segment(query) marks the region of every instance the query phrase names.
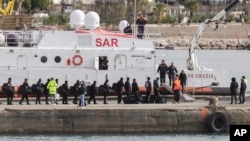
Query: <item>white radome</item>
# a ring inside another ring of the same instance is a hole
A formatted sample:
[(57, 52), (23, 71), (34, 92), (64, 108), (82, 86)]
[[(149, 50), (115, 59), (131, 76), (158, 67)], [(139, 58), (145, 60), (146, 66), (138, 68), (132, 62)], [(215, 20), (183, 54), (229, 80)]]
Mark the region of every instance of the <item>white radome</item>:
[(119, 26), (119, 30), (122, 32), (124, 32), (124, 30), (128, 25), (129, 27), (129, 25), (128, 21), (124, 20), (122, 20), (121, 22), (120, 20)]
[(79, 10), (75, 10), (71, 12), (70, 17), (70, 25), (72, 28), (76, 28), (77, 29), (81, 27), (83, 27), (84, 23), (85, 13), (84, 15), (83, 11)]
[(93, 30), (97, 28), (98, 27), (100, 27), (100, 19), (99, 15), (95, 12), (91, 11), (92, 12), (88, 12), (85, 17), (84, 22), (85, 20), (85, 27), (88, 29)]

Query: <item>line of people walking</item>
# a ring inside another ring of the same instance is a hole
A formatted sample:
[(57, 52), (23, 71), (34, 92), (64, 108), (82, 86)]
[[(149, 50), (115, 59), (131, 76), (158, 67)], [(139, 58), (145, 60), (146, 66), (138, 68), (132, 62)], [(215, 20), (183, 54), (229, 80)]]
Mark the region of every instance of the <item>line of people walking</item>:
[[(58, 79), (54, 79), (53, 77), (46, 80), (48, 81), (44, 85), (41, 79), (38, 80), (37, 83), (30, 86), (28, 83), (28, 79), (24, 79), (23, 83), (20, 87), (18, 91), (22, 96), (21, 100), (18, 103), (22, 105), (24, 99), (26, 99), (27, 104), (31, 104), (29, 102), (28, 94), (35, 93), (36, 97), (35, 104), (41, 104), (41, 95), (45, 93), (45, 103), (49, 105), (49, 97), (50, 95), (51, 104), (54, 105), (58, 104), (57, 99), (57, 94), (61, 94), (62, 98), (62, 104), (68, 104), (68, 95), (73, 93), (74, 97), (73, 102), (74, 104), (78, 104), (81, 106), (85, 106), (87, 102), (89, 104), (93, 101), (94, 104), (97, 104), (95, 96), (96, 96), (98, 91), (104, 95), (103, 102), (104, 104), (108, 104), (107, 100), (107, 96), (109, 95), (111, 88), (108, 82), (110, 81), (105, 80), (104, 84), (100, 86), (97, 91), (96, 80), (91, 85), (87, 87), (83, 81), (77, 80), (75, 84), (71, 88), (69, 85), (67, 80), (60, 86), (58, 86)], [(145, 83), (146, 92), (146, 96), (142, 99), (142, 98), (139, 92), (139, 87), (134, 77), (131, 85), (129, 76), (124, 84), (122, 77), (116, 84), (116, 87), (112, 89), (117, 93), (117, 103), (121, 105), (123, 98), (123, 93), (126, 93), (127, 97), (131, 97), (129, 96), (134, 94), (136, 102), (143, 102), (148, 103), (152, 91), (154, 94), (154, 99), (157, 101), (159, 98), (159, 86), (158, 81), (160, 80), (161, 86), (165, 81), (165, 76), (168, 72), (170, 81), (170, 86), (174, 83), (174, 79), (175, 75), (178, 71), (172, 62), (169, 67), (166, 65), (164, 59), (157, 69), (160, 74), (160, 79), (158, 76), (153, 82), (153, 86), (150, 81), (150, 77), (148, 77)], [(7, 104), (11, 105), (13, 100), (14, 92), (14, 88), (11, 83), (12, 79), (13, 78), (9, 78), (7, 83), (5, 83), (3, 87), (3, 91), (7, 94)], [(90, 96), (88, 101), (84, 103), (84, 94), (88, 92)], [(186, 82), (181, 81), (181, 83), (183, 88)], [(77, 99), (80, 97), (80, 100)], [(186, 81), (186, 77), (185, 80)], [(153, 91), (152, 90), (153, 87)]]
[[(62, 96), (62, 104), (69, 104), (68, 102), (68, 98), (69, 94), (73, 94), (74, 95), (73, 104), (79, 104), (80, 107), (84, 107), (86, 104), (84, 95), (87, 93), (91, 96), (90, 97), (87, 103), (91, 104), (92, 100), (96, 105), (97, 103), (95, 97), (97, 94), (97, 90), (96, 81), (93, 82), (90, 86), (86, 86), (85, 82), (83, 81), (77, 80), (75, 84), (74, 85), (70, 87), (67, 80), (60, 86), (58, 84), (58, 79), (54, 79), (53, 77), (46, 80), (48, 81), (44, 84), (42, 83), (42, 79), (39, 79), (36, 83), (31, 86), (28, 83), (28, 79), (24, 79), (23, 85), (22, 83), (17, 91), (17, 92), (22, 95), (21, 100), (20, 98), (19, 104), (22, 105), (24, 100), (26, 100), (27, 104), (30, 105), (28, 94), (35, 94), (35, 104), (41, 104), (41, 97), (43, 93), (45, 96), (45, 104), (49, 104), (54, 105), (59, 104), (57, 100), (60, 95)], [(12, 78), (8, 78), (8, 82), (3, 84), (2, 89), (2, 90), (7, 96), (7, 105), (13, 105), (13, 101), (15, 90), (14, 86), (12, 84)], [(102, 85), (100, 90), (104, 95), (104, 104), (108, 104), (107, 101), (107, 97), (111, 88), (108, 83), (110, 81), (106, 80), (103, 85)], [(49, 101), (49, 96), (50, 98), (50, 104)]]
[[(90, 85), (87, 86), (84, 81), (77, 80), (73, 86), (69, 86), (67, 79), (60, 87), (58, 84), (59, 79), (54, 79), (53, 77), (49, 78), (44, 85), (41, 78), (36, 83), (31, 86), (28, 83), (28, 79), (24, 79), (24, 82), (20, 86), (18, 91), (22, 96), (19, 102), (21, 106), (26, 99), (27, 104), (30, 104), (28, 95), (32, 93), (36, 94), (35, 104), (41, 104), (41, 97), (43, 93), (45, 96), (45, 103), (54, 105), (59, 104), (57, 100), (59, 96), (57, 95), (61, 94), (62, 98), (62, 104), (68, 104), (68, 98), (69, 94), (74, 94), (73, 104), (79, 104), (80, 107), (83, 107), (89, 104), (93, 101), (93, 104), (98, 104), (96, 101), (96, 95), (99, 93), (103, 94), (103, 104), (108, 104), (107, 97), (112, 89), (117, 95), (117, 103), (120, 104), (125, 101), (123, 96), (125, 93), (128, 102), (135, 103), (159, 103), (163, 100), (160, 95), (160, 86), (166, 83), (165, 78), (168, 73), (169, 80), (169, 86), (172, 88), (174, 96), (174, 103), (179, 103), (180, 99), (180, 94), (185, 93), (185, 89), (187, 78), (185, 71), (183, 69), (178, 75), (178, 71), (172, 61), (170, 66), (166, 65), (163, 59), (158, 67), (157, 71), (160, 77), (156, 77), (153, 81), (153, 86), (151, 83), (150, 77), (147, 77), (145, 83), (145, 95), (146, 96), (142, 97), (139, 91), (139, 85), (134, 77), (131, 85), (130, 80), (128, 76), (124, 83), (122, 76), (117, 83), (113, 83), (112, 87), (108, 84), (110, 80), (106, 79), (104, 83), (97, 88), (97, 82), (95, 81)], [(15, 91), (12, 85), (12, 78), (9, 78), (7, 82), (2, 85), (2, 91), (7, 94), (7, 104), (12, 105)], [(247, 87), (247, 81), (245, 77), (246, 76), (242, 76), (240, 85), (239, 100), (239, 104), (246, 104), (245, 95)], [(234, 76), (231, 81), (230, 89), (231, 95), (231, 103), (229, 104), (237, 103), (238, 84)], [(85, 95), (87, 92), (90, 96), (87, 102), (85, 102)], [(50, 104), (49, 101), (49, 96), (50, 98)]]

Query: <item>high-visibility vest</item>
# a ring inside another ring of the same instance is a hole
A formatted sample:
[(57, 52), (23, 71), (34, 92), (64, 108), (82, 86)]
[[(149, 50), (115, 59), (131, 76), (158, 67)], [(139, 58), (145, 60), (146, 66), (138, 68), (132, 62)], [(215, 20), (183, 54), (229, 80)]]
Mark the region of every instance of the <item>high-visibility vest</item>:
[(173, 83), (174, 83), (173, 91), (174, 90), (181, 90), (181, 87), (180, 80), (176, 79), (176, 81), (175, 79)]
[(47, 88), (49, 90), (49, 94), (56, 94), (58, 86), (55, 80), (52, 80), (48, 83)]

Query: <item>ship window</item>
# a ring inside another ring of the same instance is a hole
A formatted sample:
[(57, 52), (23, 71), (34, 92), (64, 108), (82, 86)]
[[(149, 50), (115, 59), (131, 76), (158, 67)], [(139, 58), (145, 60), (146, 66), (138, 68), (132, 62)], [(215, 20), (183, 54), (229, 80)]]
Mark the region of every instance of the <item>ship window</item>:
[(60, 63), (61, 61), (61, 57), (60, 56), (56, 56), (54, 60), (55, 60), (56, 63)]
[(48, 62), (47, 61), (47, 57), (46, 56), (42, 56), (41, 58), (41, 62), (44, 63)]
[(108, 70), (108, 60), (107, 56), (99, 56), (99, 70)]

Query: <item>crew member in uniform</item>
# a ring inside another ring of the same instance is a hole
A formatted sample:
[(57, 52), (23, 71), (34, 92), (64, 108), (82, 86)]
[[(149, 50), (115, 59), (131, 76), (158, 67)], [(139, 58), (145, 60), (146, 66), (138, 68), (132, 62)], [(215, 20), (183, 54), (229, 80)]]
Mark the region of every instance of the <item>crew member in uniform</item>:
[(158, 70), (157, 71), (160, 75), (160, 84), (161, 86), (164, 82), (165, 83), (166, 74), (168, 70), (168, 66), (166, 65), (164, 60), (162, 60), (160, 65), (158, 66)]

